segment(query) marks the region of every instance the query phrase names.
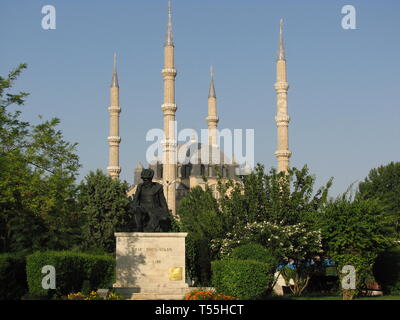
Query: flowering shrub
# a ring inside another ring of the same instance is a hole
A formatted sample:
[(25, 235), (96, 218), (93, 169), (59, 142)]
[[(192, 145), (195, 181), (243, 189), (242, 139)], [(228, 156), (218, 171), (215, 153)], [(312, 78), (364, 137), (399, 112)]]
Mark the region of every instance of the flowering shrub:
[(122, 300), (122, 297), (113, 292), (109, 292), (106, 297), (107, 300)]
[(322, 252), (322, 239), (320, 230), (312, 231), (308, 230), (304, 224), (300, 223), (292, 225), (286, 225), (279, 223), (275, 223), (265, 221), (261, 222), (256, 222), (248, 223), (242, 227), (238, 228), (231, 233), (227, 233), (226, 238), (222, 240), (212, 240), (212, 248), (215, 249), (219, 248), (219, 252), (222, 257), (229, 257), (234, 248), (249, 242), (254, 242), (259, 243), (271, 249), (284, 261), (291, 259), (298, 261), (302, 261), (307, 260)]
[(184, 297), (185, 300), (236, 300), (236, 298), (234, 297), (221, 294), (213, 290), (193, 290)]
[(69, 294), (66, 298), (68, 300), (85, 300), (86, 296), (82, 293), (80, 292), (76, 292), (78, 293), (73, 293)]
[(322, 252), (322, 238), (320, 230), (309, 230), (304, 223), (299, 223), (291, 225), (286, 225), (283, 221), (276, 223), (265, 221), (260, 222), (254, 222), (248, 223), (243, 226), (236, 227), (232, 233), (227, 233), (226, 238), (221, 240), (214, 240), (211, 247), (215, 250), (219, 249), (220, 256), (224, 258), (231, 258), (234, 249), (250, 242), (258, 243), (266, 247), (282, 262), (286, 264), (290, 263), (296, 268), (292, 271), (286, 272), (282, 272), (282, 275), (288, 283), (291, 278), (295, 284), (293, 290), (294, 295), (300, 295), (308, 284), (311, 275), (315, 268), (305, 267), (306, 262), (321, 254)]
[(107, 295), (105, 299), (99, 295), (96, 291), (91, 291), (90, 293), (86, 295), (80, 292), (68, 294), (68, 297), (67, 295), (66, 300), (121, 300), (122, 298), (116, 294), (112, 292), (107, 293)]

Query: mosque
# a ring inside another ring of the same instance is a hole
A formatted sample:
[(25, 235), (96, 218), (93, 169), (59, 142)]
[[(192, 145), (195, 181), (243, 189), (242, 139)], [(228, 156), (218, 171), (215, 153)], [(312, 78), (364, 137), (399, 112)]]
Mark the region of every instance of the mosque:
[[(172, 21), (171, 2), (168, 6), (168, 16), (167, 31), (164, 46), (164, 65), (161, 71), (164, 83), (164, 100), (162, 105), (164, 134), (165, 138), (162, 142), (163, 152), (163, 160), (150, 163), (148, 167), (155, 171), (153, 181), (163, 184), (168, 207), (175, 215), (177, 204), (194, 186), (209, 187), (218, 198), (216, 187), (219, 178), (237, 180), (241, 176), (249, 173), (252, 169), (247, 166), (240, 166), (230, 155), (226, 155), (219, 149), (218, 140), (218, 126), (219, 118), (217, 112), (217, 99), (214, 81), (214, 76), (212, 71), (208, 95), (208, 115), (206, 119), (208, 130), (208, 144), (200, 143), (193, 139), (183, 144), (177, 144), (174, 129), (170, 124), (176, 120), (177, 105), (175, 103), (175, 80), (177, 73), (174, 60), (174, 47)], [(289, 86), (287, 82), (285, 52), (283, 43), (282, 24), (282, 19), (280, 23), (279, 44), (277, 60), (277, 79), (274, 86), (277, 97), (277, 114), (275, 118), (277, 129), (277, 149), (275, 153), (278, 163), (278, 171), (287, 171), (291, 154), (288, 148), (288, 126), (290, 119), (287, 106), (287, 94)], [(116, 58), (114, 54), (114, 65), (110, 90), (110, 106), (108, 107), (110, 122), (108, 141), (109, 145), (109, 160), (107, 171), (112, 178), (118, 179), (121, 171), (119, 163), (119, 145), (121, 141), (119, 134), (119, 119), (121, 111), (119, 103), (119, 86), (116, 65)], [(134, 181), (127, 195), (134, 194), (137, 184), (141, 182), (140, 174), (144, 166), (139, 162), (134, 169)], [(180, 161), (177, 155), (183, 152), (186, 156), (186, 161)], [(208, 155), (205, 160), (204, 154)]]

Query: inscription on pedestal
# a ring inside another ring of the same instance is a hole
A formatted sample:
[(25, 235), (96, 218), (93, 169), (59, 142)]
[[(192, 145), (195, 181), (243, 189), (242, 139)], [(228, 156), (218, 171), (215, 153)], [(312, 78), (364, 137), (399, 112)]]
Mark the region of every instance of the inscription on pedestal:
[(185, 292), (189, 286), (185, 282), (185, 241), (186, 233), (138, 233), (116, 233), (117, 240), (116, 251), (116, 282), (113, 287), (135, 290), (142, 295), (147, 293), (168, 294)]

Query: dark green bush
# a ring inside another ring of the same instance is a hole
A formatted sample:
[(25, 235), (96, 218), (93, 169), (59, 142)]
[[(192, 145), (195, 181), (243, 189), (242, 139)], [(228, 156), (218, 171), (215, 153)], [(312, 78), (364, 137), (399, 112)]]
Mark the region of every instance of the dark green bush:
[(237, 247), (233, 250), (231, 254), (231, 258), (237, 260), (255, 260), (261, 262), (267, 263), (271, 268), (269, 272), (274, 273), (278, 265), (278, 261), (267, 248), (257, 243), (250, 243)]
[(400, 247), (396, 247), (386, 251), (381, 254), (376, 260), (373, 269), (374, 276), (377, 282), (381, 285), (383, 290), (385, 294), (389, 294), (398, 295), (400, 294)]
[[(90, 290), (95, 290), (99, 288), (108, 288), (114, 279), (115, 271), (115, 259), (110, 255), (95, 255), (84, 253), (65, 251), (47, 251), (45, 252), (37, 252), (27, 257), (27, 276), (29, 288), (29, 293), (33, 296), (43, 297), (62, 296), (73, 292), (77, 292), (81, 290), (85, 280), (89, 282)], [(40, 273), (44, 265), (51, 265), (55, 267), (56, 273), (56, 290), (50, 290), (43, 289), (41, 283), (45, 274)]]
[(230, 259), (228, 260), (212, 261), (212, 284), (219, 293), (245, 300), (256, 299), (261, 297), (271, 285), (273, 281), (273, 275), (270, 271), (271, 266), (265, 263), (253, 260), (238, 260)]
[(25, 269), (26, 267), (26, 258), (23, 254), (8, 253), (6, 254), (0, 254), (0, 300), (15, 300), (19, 299), (26, 293), (27, 289), (27, 282)]

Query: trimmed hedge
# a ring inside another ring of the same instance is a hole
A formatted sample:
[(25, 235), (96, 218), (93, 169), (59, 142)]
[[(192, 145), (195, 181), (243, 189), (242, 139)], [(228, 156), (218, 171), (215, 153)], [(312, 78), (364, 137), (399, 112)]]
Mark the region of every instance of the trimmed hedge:
[[(90, 290), (95, 290), (99, 288), (108, 288), (115, 278), (115, 259), (109, 255), (97, 255), (66, 251), (48, 251), (44, 252), (35, 252), (27, 257), (27, 277), (29, 289), (29, 293), (33, 296), (50, 298), (54, 295), (61, 296), (80, 291), (85, 283), (89, 283)], [(55, 267), (56, 273), (56, 289), (43, 289), (41, 283), (45, 274), (40, 273), (44, 265), (51, 265)]]
[(376, 260), (373, 269), (374, 277), (382, 287), (385, 294), (400, 295), (400, 247), (396, 247), (388, 250), (382, 253)]
[(23, 254), (7, 253), (5, 254), (0, 254), (0, 300), (17, 300), (21, 298), (27, 291), (27, 282), (25, 270), (26, 266), (26, 258)]
[(261, 297), (272, 283), (273, 281), (273, 274), (270, 273), (270, 265), (265, 263), (253, 260), (238, 260), (230, 259), (228, 260), (212, 261), (212, 284), (219, 293), (226, 295), (235, 297), (239, 299), (246, 300), (256, 299)]
[(278, 265), (278, 261), (267, 248), (257, 243), (247, 243), (249, 244), (242, 245), (234, 249), (231, 254), (231, 258), (237, 260), (253, 260), (265, 263), (267, 263), (271, 268), (270, 272), (274, 273)]

